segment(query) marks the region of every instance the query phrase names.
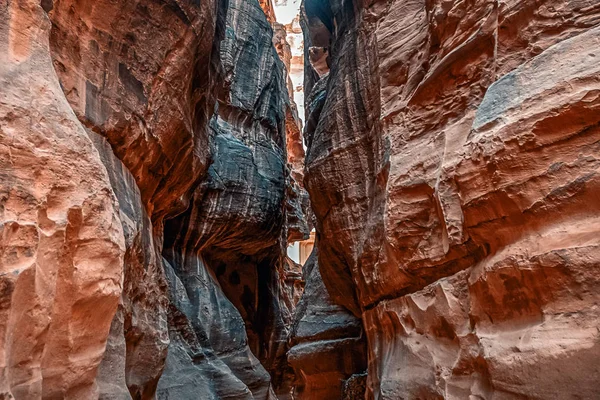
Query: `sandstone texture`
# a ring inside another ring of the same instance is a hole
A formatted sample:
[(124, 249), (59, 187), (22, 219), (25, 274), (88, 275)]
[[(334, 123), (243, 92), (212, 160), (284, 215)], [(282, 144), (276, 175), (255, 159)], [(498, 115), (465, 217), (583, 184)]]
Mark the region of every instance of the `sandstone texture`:
[[(303, 295), (297, 306), (291, 337), (291, 347), (288, 353), (288, 360), (295, 371), (297, 380), (294, 390), (295, 399), (340, 398), (345, 380), (349, 379), (355, 372), (362, 372), (366, 370), (366, 342), (361, 321), (346, 309), (332, 301), (324, 285), (319, 271), (318, 258), (318, 243), (303, 268), (305, 286)], [(362, 393), (364, 399), (364, 386)]]
[[(287, 236), (306, 237), (307, 193), (301, 188), (303, 157), (297, 108), (288, 95), (286, 61), (274, 45), (273, 15), (266, 15), (258, 1), (42, 1), (15, 0), (0, 4), (0, 233), (0, 398), (143, 399), (276, 399), (276, 392), (291, 393), (292, 374), (286, 358), (288, 332), (301, 289), (299, 267), (286, 259)], [(288, 157), (288, 147), (295, 150), (294, 157)]]
[(53, 67), (49, 43), (51, 24), (39, 3), (23, 1), (2, 4), (0, 10), (0, 177), (0, 397), (5, 398), (30, 399), (41, 398), (95, 398), (99, 391), (96, 376), (122, 289), (123, 260), (125, 252), (125, 241), (119, 217), (118, 206), (107, 171), (90, 139), (65, 98)]
[[(598, 331), (598, 233), (600, 85), (597, 57), (600, 46), (600, 5), (594, 1), (423, 1), (304, 1), (305, 51), (307, 103), (307, 152), (305, 181), (316, 217), (319, 240), (319, 269), (330, 297), (362, 319), (368, 342), (367, 399), (497, 399), (598, 398)], [(330, 41), (326, 72), (317, 50), (324, 47), (323, 39)]]
[[(208, 400), (233, 399), (264, 400), (599, 399), (600, 391), (600, 2), (593, 0), (302, 0), (99, 0), (0, 0), (0, 399)], [(289, 244), (307, 239), (316, 236), (314, 251), (303, 266), (286, 254)]]

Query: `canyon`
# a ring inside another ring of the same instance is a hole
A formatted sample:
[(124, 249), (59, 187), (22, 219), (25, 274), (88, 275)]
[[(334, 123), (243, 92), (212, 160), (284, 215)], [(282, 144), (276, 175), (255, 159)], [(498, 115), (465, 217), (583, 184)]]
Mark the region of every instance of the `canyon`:
[[(600, 3), (593, 0), (0, 0), (0, 399), (322, 400), (477, 399), (600, 399)], [(290, 249), (313, 250), (298, 257)]]

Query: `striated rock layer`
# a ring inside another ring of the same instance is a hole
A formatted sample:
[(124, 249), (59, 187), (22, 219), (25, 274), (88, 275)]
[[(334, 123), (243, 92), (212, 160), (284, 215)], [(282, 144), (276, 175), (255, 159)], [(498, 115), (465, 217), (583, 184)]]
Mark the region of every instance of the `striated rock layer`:
[[(599, 244), (598, 237), (600, 84), (597, 59), (600, 48), (600, 4), (592, 0), (504, 1), (304, 1), (307, 130), (306, 184), (318, 224), (320, 274), (332, 299), (362, 319), (368, 340), (367, 399), (499, 399), (598, 398), (598, 308)], [(322, 53), (329, 46), (325, 69)]]
[(301, 154), (290, 157), (287, 149), (301, 147), (298, 119), (287, 89), (287, 71), (275, 48), (273, 27), (258, 1), (45, 1), (13, 0), (0, 6), (0, 389), (0, 398), (145, 399), (275, 399), (277, 392), (289, 396), (291, 377), (286, 357), (288, 333), (298, 293), (298, 274), (284, 256), (288, 237), (302, 238), (308, 234), (305, 218), (307, 200), (291, 171), (301, 171)]
[(22, 399), (51, 398), (95, 398), (99, 392), (96, 377), (121, 292), (125, 242), (116, 200), (107, 171), (84, 128), (76, 118), (64, 96), (53, 67), (49, 48), (50, 22), (38, 2), (5, 2), (0, 8), (0, 333), (0, 397)]
[[(595, 0), (304, 0), (300, 17), (285, 26), (275, 21), (276, 10), (270, 0), (42, 0), (0, 1), (0, 399), (278, 399), (595, 399), (600, 397), (600, 271), (600, 4)], [(317, 246), (302, 271), (286, 254), (287, 243), (307, 238), (314, 221)], [(304, 107), (295, 105), (303, 96), (290, 82), (298, 73), (299, 25), (304, 36)]]
[[(213, 286), (226, 300), (227, 305), (202, 307), (192, 298), (188, 299), (196, 307), (192, 313), (182, 310), (192, 326), (206, 325), (201, 318), (212, 318), (212, 331), (206, 332), (215, 353), (250, 390), (255, 398), (267, 398), (274, 395), (270, 386), (272, 376), (276, 387), (284, 385), (285, 358), (287, 331), (292, 310), (287, 308), (282, 285), (284, 278), (284, 250), (287, 236), (285, 220), (289, 178), (285, 146), (286, 142), (285, 115), (287, 104), (285, 75), (282, 62), (272, 44), (272, 30), (258, 3), (239, 0), (229, 2), (225, 37), (220, 46), (220, 57), (225, 76), (224, 85), (219, 88), (216, 112), (210, 122), (212, 154), (214, 158), (204, 182), (194, 190), (191, 207), (183, 214), (166, 224), (165, 255), (187, 293), (196, 292), (193, 297), (202, 298), (204, 289), (197, 284), (198, 279)], [(172, 379), (176, 386), (180, 372), (174, 369)], [(252, 68), (257, 65), (263, 66), (258, 72)], [(220, 319), (214, 314), (225, 313)], [(190, 394), (196, 391), (188, 388)]]

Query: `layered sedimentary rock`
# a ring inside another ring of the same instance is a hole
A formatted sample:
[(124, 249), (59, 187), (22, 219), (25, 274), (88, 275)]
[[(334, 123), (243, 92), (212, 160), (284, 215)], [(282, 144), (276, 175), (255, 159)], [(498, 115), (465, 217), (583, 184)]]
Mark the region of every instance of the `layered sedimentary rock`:
[[(334, 399), (341, 398), (345, 381), (358, 371), (366, 371), (366, 343), (361, 321), (342, 306), (336, 305), (331, 299), (323, 283), (319, 270), (317, 245), (304, 265), (303, 272), (305, 283), (303, 295), (297, 306), (291, 337), (291, 347), (288, 353), (288, 360), (295, 371), (296, 381), (294, 389), (294, 399)], [(355, 398), (364, 398), (364, 384), (361, 396)]]
[[(598, 180), (599, 88), (597, 54), (600, 49), (600, 6), (594, 1), (480, 1), (314, 2), (306, 0), (306, 40), (318, 40), (331, 35), (326, 89), (320, 88), (318, 66), (307, 72), (307, 112), (311, 101), (323, 103), (318, 113), (307, 113), (308, 147), (305, 179), (317, 221), (320, 272), (331, 298), (362, 318), (369, 341), (368, 397), (377, 399), (466, 398), (596, 398), (598, 325)], [(307, 44), (306, 65), (313, 61)]]
[(298, 273), (289, 267), (284, 252), (289, 232), (302, 237), (309, 231), (303, 221), (306, 199), (295, 192), (286, 145), (286, 115), (292, 108), (286, 86), (286, 72), (273, 45), (273, 29), (257, 1), (74, 2), (13, 0), (0, 9), (1, 102), (0, 107), (1, 238), (0, 293), (0, 397), (21, 399), (60, 398), (148, 399), (153, 398), (275, 398), (275, 390), (289, 393), (290, 376), (285, 355), (289, 327), (298, 292)]
[(95, 378), (121, 292), (125, 245), (115, 197), (106, 171), (95, 148), (64, 97), (52, 64), (49, 48), (50, 23), (43, 9), (36, 2), (12, 2), (0, 8), (0, 197), (0, 396), (7, 398), (92, 398), (99, 394)]
[(50, 43), (54, 65), (67, 99), (80, 120), (106, 137), (117, 156), (135, 177), (143, 200), (153, 221), (158, 221), (166, 215), (180, 212), (186, 209), (191, 188), (205, 171), (210, 157), (207, 129), (214, 103), (212, 94), (216, 79), (216, 60), (214, 47), (218, 45), (219, 38), (215, 36), (216, 29), (224, 30), (223, 21), (217, 26), (217, 16), (224, 4), (216, 1), (198, 2), (76, 2), (66, 1), (45, 2), (52, 24)]
[(102, 398), (149, 398), (153, 396), (162, 373), (169, 343), (168, 324), (169, 301), (161, 254), (163, 219), (185, 210), (191, 190), (205, 172), (210, 158), (208, 120), (214, 106), (214, 89), (217, 72), (215, 49), (218, 43), (217, 18), (221, 6), (215, 2), (198, 5), (191, 3), (175, 4), (114, 2), (110, 3), (55, 1), (43, 5), (51, 21), (50, 48), (56, 73), (72, 110), (94, 139), (110, 176), (113, 190), (118, 200), (127, 250), (124, 259), (123, 292), (98, 378)]
[[(197, 298), (202, 297), (201, 288), (195, 289), (198, 271), (227, 296), (231, 311), (222, 318), (211, 317), (221, 333), (210, 340), (216, 353), (242, 382), (249, 387), (255, 398), (266, 398), (270, 389), (270, 377), (256, 357), (260, 359), (275, 379), (279, 379), (285, 358), (286, 328), (291, 312), (282, 308), (280, 278), (283, 273), (282, 247), (286, 241), (285, 214), (287, 169), (285, 117), (286, 83), (282, 62), (272, 45), (272, 30), (257, 2), (230, 1), (227, 16), (227, 33), (220, 47), (221, 60), (225, 73), (225, 86), (220, 90), (217, 110), (210, 124), (214, 161), (209, 168), (207, 180), (195, 190), (190, 210), (167, 224), (165, 243), (167, 258), (187, 291), (198, 291)], [(205, 310), (198, 308), (194, 313), (214, 315), (219, 308)], [(262, 63), (263, 67), (258, 74), (252, 67)], [(195, 321), (188, 316), (192, 325), (203, 325), (202, 321)], [(177, 382), (178, 371), (174, 371), (173, 381)], [(258, 43), (257, 50), (249, 51)]]
[[(271, 1), (243, 0), (88, 1), (12, 0), (0, 4), (0, 398), (137, 399), (440, 399), (600, 398), (599, 334), (600, 196), (600, 6), (596, 0), (389, 0), (304, 0), (300, 20), (285, 26), (277, 23)], [(288, 37), (299, 34), (298, 22), (304, 29), (304, 108), (295, 106), (290, 76), (299, 72)], [(303, 269), (284, 255), (287, 244), (307, 237), (314, 213), (318, 246)]]

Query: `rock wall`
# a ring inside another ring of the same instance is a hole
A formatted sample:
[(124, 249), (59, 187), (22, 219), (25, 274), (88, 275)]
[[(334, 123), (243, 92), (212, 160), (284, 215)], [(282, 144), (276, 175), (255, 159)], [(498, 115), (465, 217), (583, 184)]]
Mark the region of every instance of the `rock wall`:
[(98, 396), (97, 374), (121, 292), (125, 245), (117, 200), (111, 187), (108, 173), (84, 128), (78, 120), (64, 96), (50, 56), (49, 39), (51, 24), (38, 2), (21, 1), (2, 4), (0, 8), (0, 252), (0, 396), (4, 398), (31, 399), (38, 398), (93, 398)]
[[(597, 53), (600, 49), (600, 5), (595, 1), (424, 1), (304, 1), (307, 130), (306, 184), (317, 221), (320, 275), (332, 299), (362, 319), (368, 340), (367, 399), (495, 399), (598, 398), (598, 334), (598, 196), (600, 192), (598, 149), (600, 113)], [(329, 49), (324, 73), (322, 53), (327, 45)]]
[[(0, 1), (0, 399), (8, 399), (382, 399), (595, 399), (599, 397), (600, 183), (600, 4), (594, 0), (304, 0), (300, 18), (285, 26), (278, 23), (270, 0), (41, 0)], [(304, 38), (304, 107), (295, 105), (290, 75), (299, 71), (287, 39), (300, 24)], [(286, 256), (287, 243), (306, 238), (314, 223), (318, 245), (303, 269)]]
[(273, 44), (273, 29), (258, 1), (48, 1), (12, 0), (0, 5), (0, 194), (0, 398), (147, 399), (274, 399), (278, 391), (283, 399), (291, 391), (291, 369), (286, 365), (287, 338), (298, 293), (298, 274), (284, 256), (288, 236), (303, 237), (309, 233), (305, 221), (306, 197), (290, 172), (298, 167), (297, 155), (290, 159), (287, 148), (297, 148), (299, 129), (287, 88), (287, 71)]
[[(285, 223), (288, 184), (290, 179), (285, 147), (286, 142), (285, 115), (287, 104), (286, 78), (282, 63), (272, 44), (272, 30), (258, 3), (241, 0), (231, 0), (227, 11), (226, 34), (220, 46), (220, 57), (225, 79), (219, 88), (216, 112), (210, 123), (213, 162), (204, 181), (194, 192), (191, 208), (166, 224), (165, 245), (166, 257), (188, 294), (194, 291), (197, 298), (202, 298), (204, 287), (197, 287), (197, 280), (211, 282), (229, 305), (202, 309), (198, 303), (189, 322), (193, 325), (205, 325), (198, 317), (211, 318), (213, 332), (206, 333), (215, 352), (242, 382), (248, 386), (255, 398), (267, 398), (270, 390), (270, 373), (278, 387), (284, 384), (286, 340), (291, 310), (287, 309), (281, 282), (284, 274), (284, 252), (287, 235)], [(177, 384), (179, 371), (173, 371), (173, 382)], [(220, 318), (214, 314), (227, 313)]]
[(315, 399), (340, 398), (344, 383), (357, 371), (364, 371), (366, 367), (366, 343), (361, 321), (342, 306), (336, 305), (331, 299), (322, 281), (318, 263), (318, 243), (304, 266), (304, 274), (305, 288), (301, 299), (297, 306), (291, 337), (291, 347), (288, 353), (288, 359), (295, 371), (296, 381), (294, 392), (294, 399)]

